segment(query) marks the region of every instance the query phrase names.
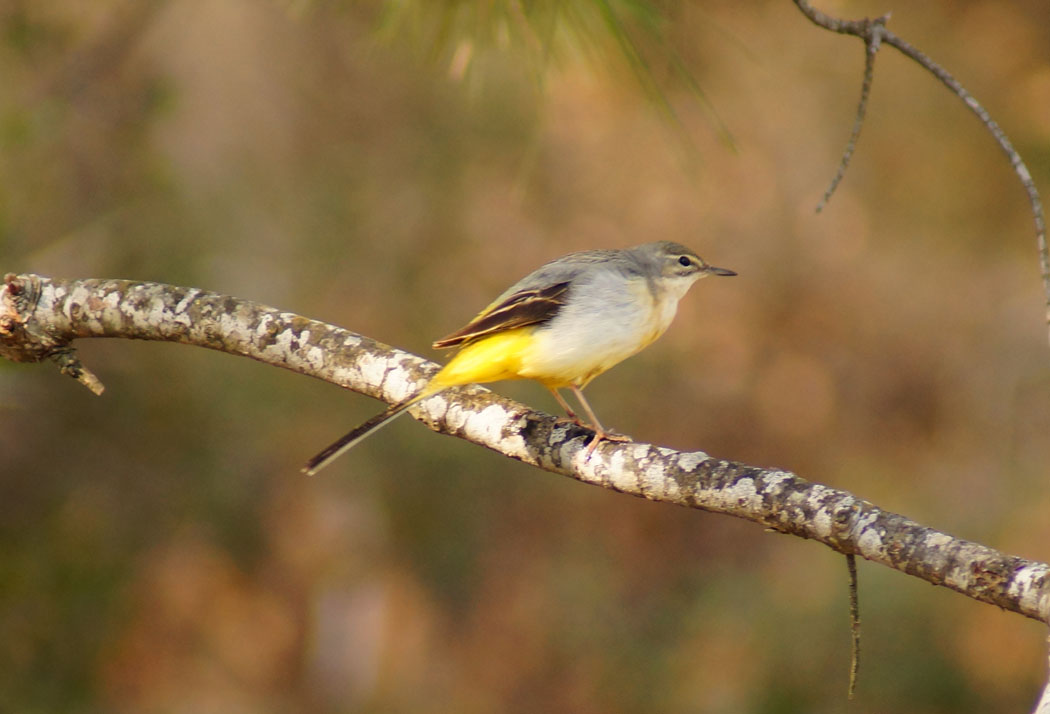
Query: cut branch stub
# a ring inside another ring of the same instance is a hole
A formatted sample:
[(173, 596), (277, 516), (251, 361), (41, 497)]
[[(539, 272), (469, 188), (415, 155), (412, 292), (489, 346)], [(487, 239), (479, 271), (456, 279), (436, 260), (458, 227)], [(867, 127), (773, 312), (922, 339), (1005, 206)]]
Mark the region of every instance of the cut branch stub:
[(75, 379), (97, 395), (103, 393), (104, 385), (80, 360), (71, 344), (71, 337), (49, 328), (36, 319), (35, 309), (43, 291), (44, 281), (33, 275), (6, 274), (0, 292), (0, 356), (15, 362), (39, 362), (50, 358), (58, 365), (60, 372)]

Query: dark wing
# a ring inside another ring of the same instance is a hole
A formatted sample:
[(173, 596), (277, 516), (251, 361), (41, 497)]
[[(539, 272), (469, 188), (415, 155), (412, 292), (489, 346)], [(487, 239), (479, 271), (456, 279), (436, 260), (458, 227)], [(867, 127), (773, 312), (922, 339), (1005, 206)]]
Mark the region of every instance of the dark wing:
[(489, 307), (461, 329), (433, 343), (433, 348), (445, 348), (458, 346), (483, 336), (545, 322), (553, 318), (564, 304), (570, 281), (553, 284), (539, 289), (529, 289), (516, 292), (500, 302)]

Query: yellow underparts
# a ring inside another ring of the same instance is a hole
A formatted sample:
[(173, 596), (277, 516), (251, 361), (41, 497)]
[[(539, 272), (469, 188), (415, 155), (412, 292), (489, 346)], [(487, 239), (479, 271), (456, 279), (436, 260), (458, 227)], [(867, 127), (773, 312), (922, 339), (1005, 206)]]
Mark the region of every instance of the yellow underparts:
[(482, 383), (521, 378), (521, 372), (532, 344), (533, 327), (526, 327), (494, 334), (467, 345), (460, 350), (431, 381), (425, 391), (433, 392), (450, 387), (473, 383)]

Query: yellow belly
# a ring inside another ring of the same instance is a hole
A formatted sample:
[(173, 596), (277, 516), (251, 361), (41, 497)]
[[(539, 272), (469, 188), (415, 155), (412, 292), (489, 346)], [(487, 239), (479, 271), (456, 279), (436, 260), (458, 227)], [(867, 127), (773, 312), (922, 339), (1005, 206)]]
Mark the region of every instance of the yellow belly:
[(532, 343), (531, 335), (535, 328), (527, 327), (491, 335), (463, 347), (432, 380), (429, 387), (442, 388), (473, 383), (482, 383), (521, 378), (522, 362), (526, 358)]

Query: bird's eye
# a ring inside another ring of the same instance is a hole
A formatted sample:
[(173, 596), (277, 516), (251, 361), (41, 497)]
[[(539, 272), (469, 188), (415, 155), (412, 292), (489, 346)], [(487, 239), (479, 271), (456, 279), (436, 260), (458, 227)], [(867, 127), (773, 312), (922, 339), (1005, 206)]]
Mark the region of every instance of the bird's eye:
[(684, 267), (688, 267), (693, 264), (691, 260), (688, 256), (681, 256), (678, 260), (679, 264)]

